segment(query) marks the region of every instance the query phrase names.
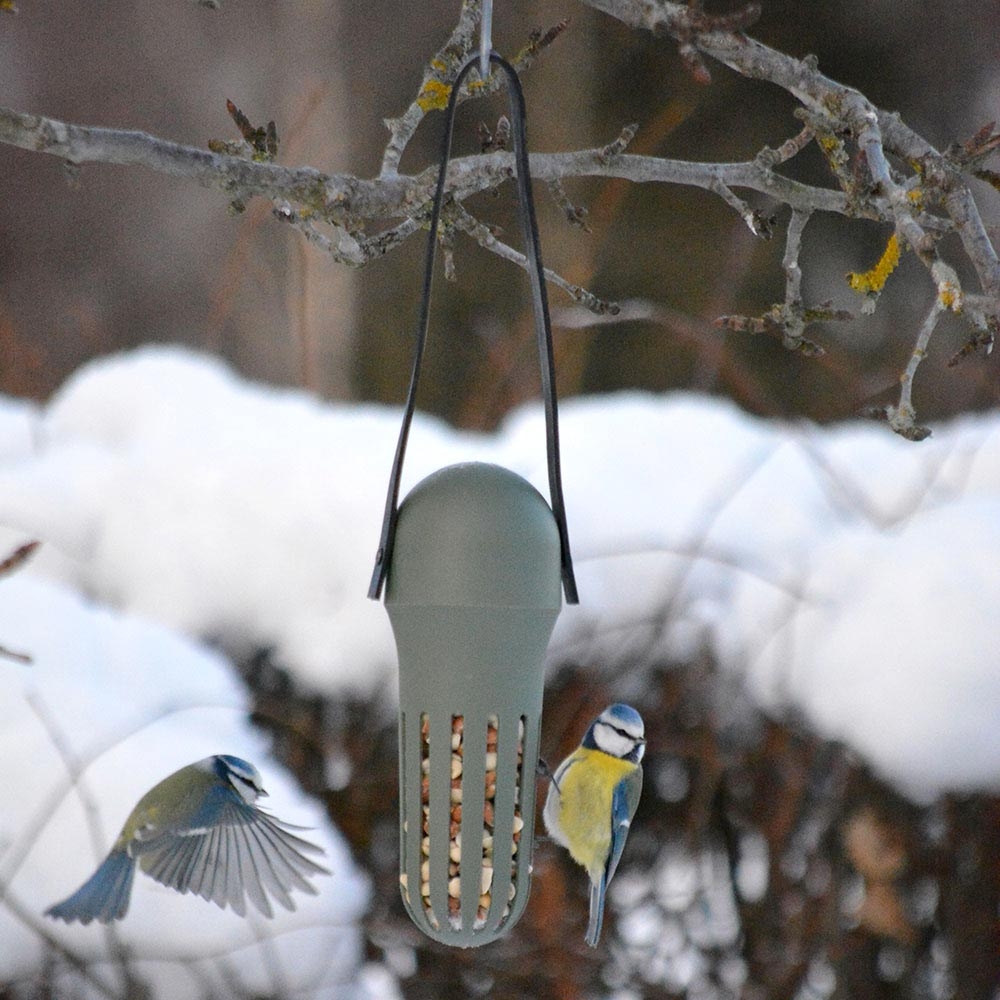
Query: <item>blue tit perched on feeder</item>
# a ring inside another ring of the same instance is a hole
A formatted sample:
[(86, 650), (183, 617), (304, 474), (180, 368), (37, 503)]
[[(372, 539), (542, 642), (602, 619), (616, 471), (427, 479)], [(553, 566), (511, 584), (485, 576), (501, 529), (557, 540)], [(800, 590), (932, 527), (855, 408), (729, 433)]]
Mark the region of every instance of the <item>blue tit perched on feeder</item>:
[(46, 915), (68, 922), (109, 922), (123, 918), (128, 908), (136, 866), (155, 880), (182, 893), (192, 892), (224, 908), (228, 905), (242, 917), (246, 912), (244, 893), (267, 918), (273, 916), (269, 894), (288, 910), (295, 909), (289, 890), (293, 888), (315, 895), (317, 891), (304, 876), (330, 873), (305, 855), (323, 853), (322, 849), (290, 831), (300, 829), (268, 815), (255, 804), (258, 797), (267, 795), (256, 767), (231, 755), (215, 755), (175, 771), (143, 796), (126, 821), (109, 855), (87, 882), (70, 897), (46, 910)]
[(559, 765), (552, 778), (543, 813), (546, 828), (553, 839), (568, 849), (573, 859), (586, 869), (591, 883), (589, 921), (585, 939), (588, 945), (596, 948), (601, 932), (606, 890), (617, 869), (640, 797), (642, 785), (641, 761), (645, 750), (644, 725), (640, 714), (627, 704), (613, 704), (604, 710), (590, 725), (579, 747)]

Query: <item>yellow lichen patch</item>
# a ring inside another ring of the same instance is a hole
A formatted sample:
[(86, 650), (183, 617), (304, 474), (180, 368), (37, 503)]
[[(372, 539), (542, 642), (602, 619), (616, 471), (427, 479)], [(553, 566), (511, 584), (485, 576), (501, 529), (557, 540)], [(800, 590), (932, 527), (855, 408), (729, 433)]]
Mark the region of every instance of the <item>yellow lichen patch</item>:
[(834, 136), (821, 134), (816, 137), (817, 144), (823, 152), (835, 173), (845, 168), (848, 163), (848, 157), (842, 142)]
[(888, 278), (898, 265), (900, 258), (900, 251), (898, 238), (894, 233), (889, 239), (882, 257), (872, 269), (862, 273), (850, 272), (846, 277), (852, 290), (860, 294), (878, 294), (883, 288)]
[(451, 86), (435, 79), (430, 79), (425, 82), (421, 91), (417, 98), (417, 105), (424, 111), (444, 109), (447, 105), (451, 92)]
[(950, 281), (943, 281), (939, 287), (938, 292), (938, 300), (942, 307), (953, 311), (957, 313), (961, 311), (962, 307), (961, 294), (961, 289)]

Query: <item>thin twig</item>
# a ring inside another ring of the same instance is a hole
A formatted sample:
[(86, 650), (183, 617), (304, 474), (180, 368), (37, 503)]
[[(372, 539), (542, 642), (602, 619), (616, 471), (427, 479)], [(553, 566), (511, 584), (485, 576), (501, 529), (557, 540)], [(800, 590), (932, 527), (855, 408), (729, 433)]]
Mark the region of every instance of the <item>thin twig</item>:
[[(400, 117), (384, 120), (391, 135), (384, 152), (380, 172), (380, 178), (395, 176), (404, 151), (428, 111), (447, 102), (448, 76), (454, 77), (458, 65), (472, 49), (482, 12), (482, 0), (463, 0), (458, 20), (447, 41), (429, 62), (417, 97)], [(436, 90), (437, 101), (431, 100)]]
[(799, 262), (803, 233), (811, 217), (811, 213), (793, 210), (786, 233), (786, 247), (782, 262), (786, 277), (786, 283), (783, 319), (785, 323), (785, 346), (794, 348), (801, 344), (805, 327), (804, 308), (801, 293), (802, 272)]
[(631, 123), (624, 126), (618, 137), (600, 150), (597, 156), (599, 162), (606, 164), (622, 155), (637, 133), (639, 128), (638, 123)]
[(50, 742), (62, 761), (72, 786), (75, 790), (83, 808), (95, 856), (98, 860), (107, 852), (109, 841), (100, 819), (100, 812), (96, 801), (82, 778), (85, 769), (77, 755), (71, 750), (68, 740), (62, 728), (48, 709), (42, 697), (37, 691), (30, 690), (25, 693), (25, 701), (45, 730)]
[(768, 241), (772, 236), (773, 220), (752, 207), (740, 198), (725, 184), (721, 181), (717, 181), (709, 189), (720, 197), (739, 214), (753, 235)]
[(305, 218), (286, 202), (274, 208), (273, 215), (279, 220), (287, 223), (301, 233), (306, 240), (325, 252), (336, 262), (355, 267), (362, 266), (369, 261), (358, 240), (342, 226), (333, 225), (333, 237), (320, 232), (309, 219)]
[(811, 217), (811, 212), (793, 211), (786, 233), (786, 247), (782, 262), (786, 277), (785, 304), (791, 309), (801, 309), (802, 303), (801, 289), (802, 273), (799, 263), (803, 233)]
[(18, 546), (8, 555), (0, 561), (0, 576), (8, 575), (22, 566), (37, 550), (41, 543), (37, 540), (32, 540)]
[[(479, 245), (527, 271), (529, 265), (525, 256), (496, 237), (489, 227), (477, 220), (461, 206), (455, 206), (448, 213), (450, 224), (473, 237)], [(570, 282), (557, 273), (545, 266), (544, 271), (546, 280), (565, 291), (573, 300), (597, 315), (617, 312), (618, 304), (601, 299), (586, 289)]]
[(812, 142), (815, 137), (814, 129), (807, 124), (798, 134), (788, 139), (777, 148), (764, 147), (757, 155), (757, 159), (761, 166), (767, 169), (771, 169), (788, 161), (798, 154)]
[[(83, 769), (80, 759), (72, 750), (64, 731), (37, 691), (29, 690), (25, 695), (25, 700), (45, 730), (50, 742), (62, 760), (68, 776), (82, 805), (94, 853), (100, 859), (107, 850), (109, 842), (101, 821), (98, 805), (83, 777)], [(135, 983), (135, 971), (131, 967), (128, 954), (113, 924), (107, 924), (104, 929), (109, 951), (117, 959), (124, 984)]]
[[(0, 577), (8, 575), (19, 569), (35, 552), (41, 544), (38, 540), (32, 540), (20, 545), (0, 561)], [(16, 651), (0, 645), (0, 657), (24, 664), (32, 664), (32, 658), (30, 654)]]
[(926, 355), (927, 347), (942, 312), (946, 310), (946, 304), (937, 296), (921, 326), (905, 370), (900, 379), (901, 387), (898, 405), (889, 407), (886, 414), (890, 425), (896, 432), (911, 440), (918, 441), (930, 436), (930, 429), (916, 424), (916, 412), (912, 402), (912, 391), (914, 379), (918, 366)]
[(30, 930), (54, 952), (60, 956), (92, 987), (102, 996), (112, 1000), (123, 1000), (126, 994), (117, 990), (105, 982), (91, 968), (92, 963), (65, 944), (43, 924), (27, 905), (0, 881), (0, 899), (5, 909)]
[(32, 655), (10, 649), (0, 645), (0, 657), (11, 660), (18, 663), (27, 664), (31, 664), (33, 661)]

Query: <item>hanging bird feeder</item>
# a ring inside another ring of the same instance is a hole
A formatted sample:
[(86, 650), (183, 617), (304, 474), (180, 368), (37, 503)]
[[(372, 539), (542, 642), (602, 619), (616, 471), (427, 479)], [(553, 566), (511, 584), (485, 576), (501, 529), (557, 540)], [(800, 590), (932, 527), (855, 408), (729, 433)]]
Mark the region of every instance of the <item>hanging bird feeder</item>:
[[(368, 596), (377, 599), (383, 591), (398, 650), (400, 697), (400, 881), (404, 905), (418, 927), (437, 941), (463, 947), (488, 943), (511, 929), (526, 905), (530, 883), (545, 650), (561, 606), (561, 589), (568, 603), (577, 603), (561, 487), (557, 413), (549, 315), (528, 169), (523, 96), (515, 69), (490, 49), (486, 29), (481, 53), (464, 64), (452, 87), (426, 257), (423, 294), (410, 386), (391, 474), (380, 545)], [(457, 97), (463, 79), (477, 63), (481, 71), (491, 63), (503, 71), (508, 80), (521, 221), (529, 264), (545, 411), (550, 505), (530, 483), (509, 469), (473, 461), (444, 468), (424, 479), (399, 503), (400, 480), (428, 326), (432, 274)]]

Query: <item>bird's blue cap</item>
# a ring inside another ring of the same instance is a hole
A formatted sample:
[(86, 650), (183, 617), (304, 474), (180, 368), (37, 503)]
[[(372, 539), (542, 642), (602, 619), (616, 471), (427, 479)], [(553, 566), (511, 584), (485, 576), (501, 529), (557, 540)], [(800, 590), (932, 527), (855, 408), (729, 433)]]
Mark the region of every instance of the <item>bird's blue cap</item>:
[(596, 747), (600, 749), (595, 738), (595, 731), (599, 725), (606, 725), (619, 732), (621, 736), (628, 738), (638, 746), (645, 745), (644, 724), (639, 713), (631, 706), (621, 703), (616, 703), (607, 707), (590, 725), (583, 739), (583, 746), (592, 749)]
[(630, 730), (635, 730), (641, 734), (644, 730), (643, 721), (638, 711), (631, 706), (623, 703), (616, 703), (611, 705), (602, 712), (598, 719), (618, 724)]

